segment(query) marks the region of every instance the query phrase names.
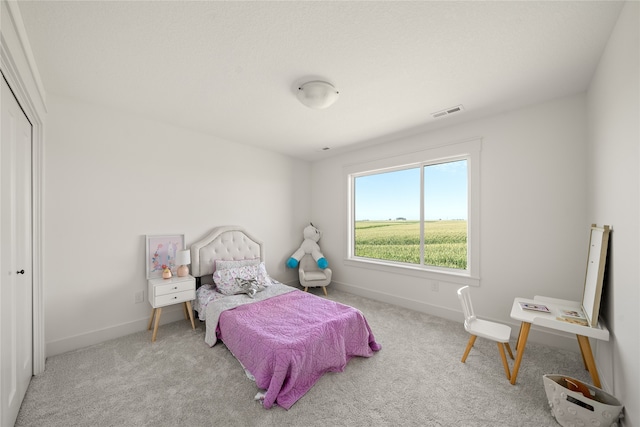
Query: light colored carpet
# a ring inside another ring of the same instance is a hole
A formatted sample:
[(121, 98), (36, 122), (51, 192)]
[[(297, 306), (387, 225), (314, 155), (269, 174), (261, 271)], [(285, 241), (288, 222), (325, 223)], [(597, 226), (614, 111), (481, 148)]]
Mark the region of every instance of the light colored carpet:
[(563, 374), (591, 383), (579, 354), (528, 342), (516, 386), (511, 385), (506, 379), (495, 343), (479, 338), (464, 365), (460, 361), (469, 336), (463, 329), (462, 320), (455, 322), (363, 298), (329, 288), (330, 298), (359, 308), (365, 315), (382, 350), (370, 358), (352, 358), (344, 373), (327, 373), (288, 412), (278, 406), (266, 411), (254, 398), (257, 388), (225, 346), (220, 344), (210, 349), (204, 342), (204, 323), (199, 324), (194, 332), (186, 320), (160, 326), (156, 343), (151, 343), (151, 332), (145, 331), (47, 359), (45, 373), (33, 378), (17, 419), (17, 426), (390, 426), (558, 426), (549, 410), (542, 382), (543, 373)]

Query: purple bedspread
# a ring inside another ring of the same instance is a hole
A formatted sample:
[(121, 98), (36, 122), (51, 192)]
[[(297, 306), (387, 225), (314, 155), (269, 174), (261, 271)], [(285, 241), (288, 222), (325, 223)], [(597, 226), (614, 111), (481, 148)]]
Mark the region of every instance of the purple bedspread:
[(288, 409), (309, 390), (325, 372), (342, 372), (350, 359), (355, 356), (370, 357), (382, 347), (376, 341), (366, 320), (360, 311), (352, 307), (325, 299), (298, 290), (251, 304), (240, 306), (222, 313), (219, 320), (219, 330), (220, 338), (234, 355), (254, 377), (258, 388), (267, 389), (263, 404), (266, 409), (275, 404)]

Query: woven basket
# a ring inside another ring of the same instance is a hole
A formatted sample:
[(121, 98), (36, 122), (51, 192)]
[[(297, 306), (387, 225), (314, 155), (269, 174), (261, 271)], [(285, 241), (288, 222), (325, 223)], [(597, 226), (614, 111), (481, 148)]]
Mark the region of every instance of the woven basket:
[[(597, 427), (617, 427), (623, 407), (616, 398), (600, 389), (563, 375), (543, 375), (543, 381), (547, 398), (553, 415), (558, 423), (564, 427), (590, 426)], [(572, 383), (581, 386), (592, 397), (587, 397), (581, 392), (573, 391), (569, 388)]]

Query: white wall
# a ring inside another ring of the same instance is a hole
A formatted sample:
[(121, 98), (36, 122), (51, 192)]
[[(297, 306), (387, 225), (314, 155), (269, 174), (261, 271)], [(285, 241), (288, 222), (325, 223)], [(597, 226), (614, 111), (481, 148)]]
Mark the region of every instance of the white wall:
[[(425, 278), (362, 269), (344, 265), (346, 238), (346, 182), (341, 171), (345, 165), (422, 150), (432, 145), (461, 141), (477, 137), (482, 137), (480, 195), (480, 286), (472, 290), (476, 312), (481, 316), (512, 324), (516, 334), (518, 325), (508, 317), (514, 297), (552, 296), (580, 301), (582, 295), (590, 222), (586, 215), (587, 198), (586, 177), (586, 113), (584, 96), (575, 96), (439, 130), (385, 143), (368, 150), (360, 150), (312, 164), (312, 194), (317, 194), (324, 188), (331, 188), (320, 201), (312, 200), (313, 221), (325, 231), (322, 243), (323, 251), (330, 261), (336, 284), (347, 290), (419, 310), (462, 321), (461, 307), (455, 293), (461, 283), (440, 281), (439, 291), (434, 293)], [(576, 339), (559, 339), (559, 344), (577, 350)], [(537, 333), (532, 332), (531, 339), (537, 339)]]
[(640, 8), (638, 2), (626, 2), (594, 76), (588, 94), (589, 161), (588, 187), (590, 192), (588, 210), (589, 216), (594, 222), (611, 224), (613, 228), (610, 241), (610, 256), (608, 266), (608, 281), (604, 290), (602, 311), (612, 332), (610, 343), (598, 346), (597, 361), (605, 386), (625, 404), (625, 426), (640, 426), (640, 371), (638, 364), (640, 357), (640, 290), (640, 204), (640, 82), (639, 52), (640, 48)]
[[(47, 129), (45, 164), (45, 303), (47, 356), (146, 328), (150, 307), (148, 303), (134, 304), (134, 292), (146, 289), (145, 262), (145, 234), (184, 234), (187, 245), (207, 234), (212, 227), (222, 225), (241, 225), (266, 243), (266, 265), (271, 275), (283, 281), (295, 279), (295, 271), (284, 269), (285, 261), (301, 242), (303, 226), (310, 220), (309, 180), (310, 175), (308, 163), (271, 152), (222, 140), (211, 136), (49, 94), (49, 125)], [(163, 311), (163, 323), (180, 318), (179, 305)]]

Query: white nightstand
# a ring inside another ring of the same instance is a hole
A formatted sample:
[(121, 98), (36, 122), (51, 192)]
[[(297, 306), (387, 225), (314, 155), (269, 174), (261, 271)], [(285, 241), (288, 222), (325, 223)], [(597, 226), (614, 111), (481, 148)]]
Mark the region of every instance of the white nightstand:
[(163, 307), (179, 303), (183, 303), (185, 319), (190, 320), (193, 329), (195, 329), (192, 306), (191, 301), (195, 299), (195, 292), (196, 286), (194, 277), (189, 276), (179, 277), (175, 276), (169, 279), (157, 278), (148, 280), (148, 300), (152, 307), (151, 315), (148, 326), (149, 331), (154, 323), (152, 342), (156, 340), (156, 336)]

